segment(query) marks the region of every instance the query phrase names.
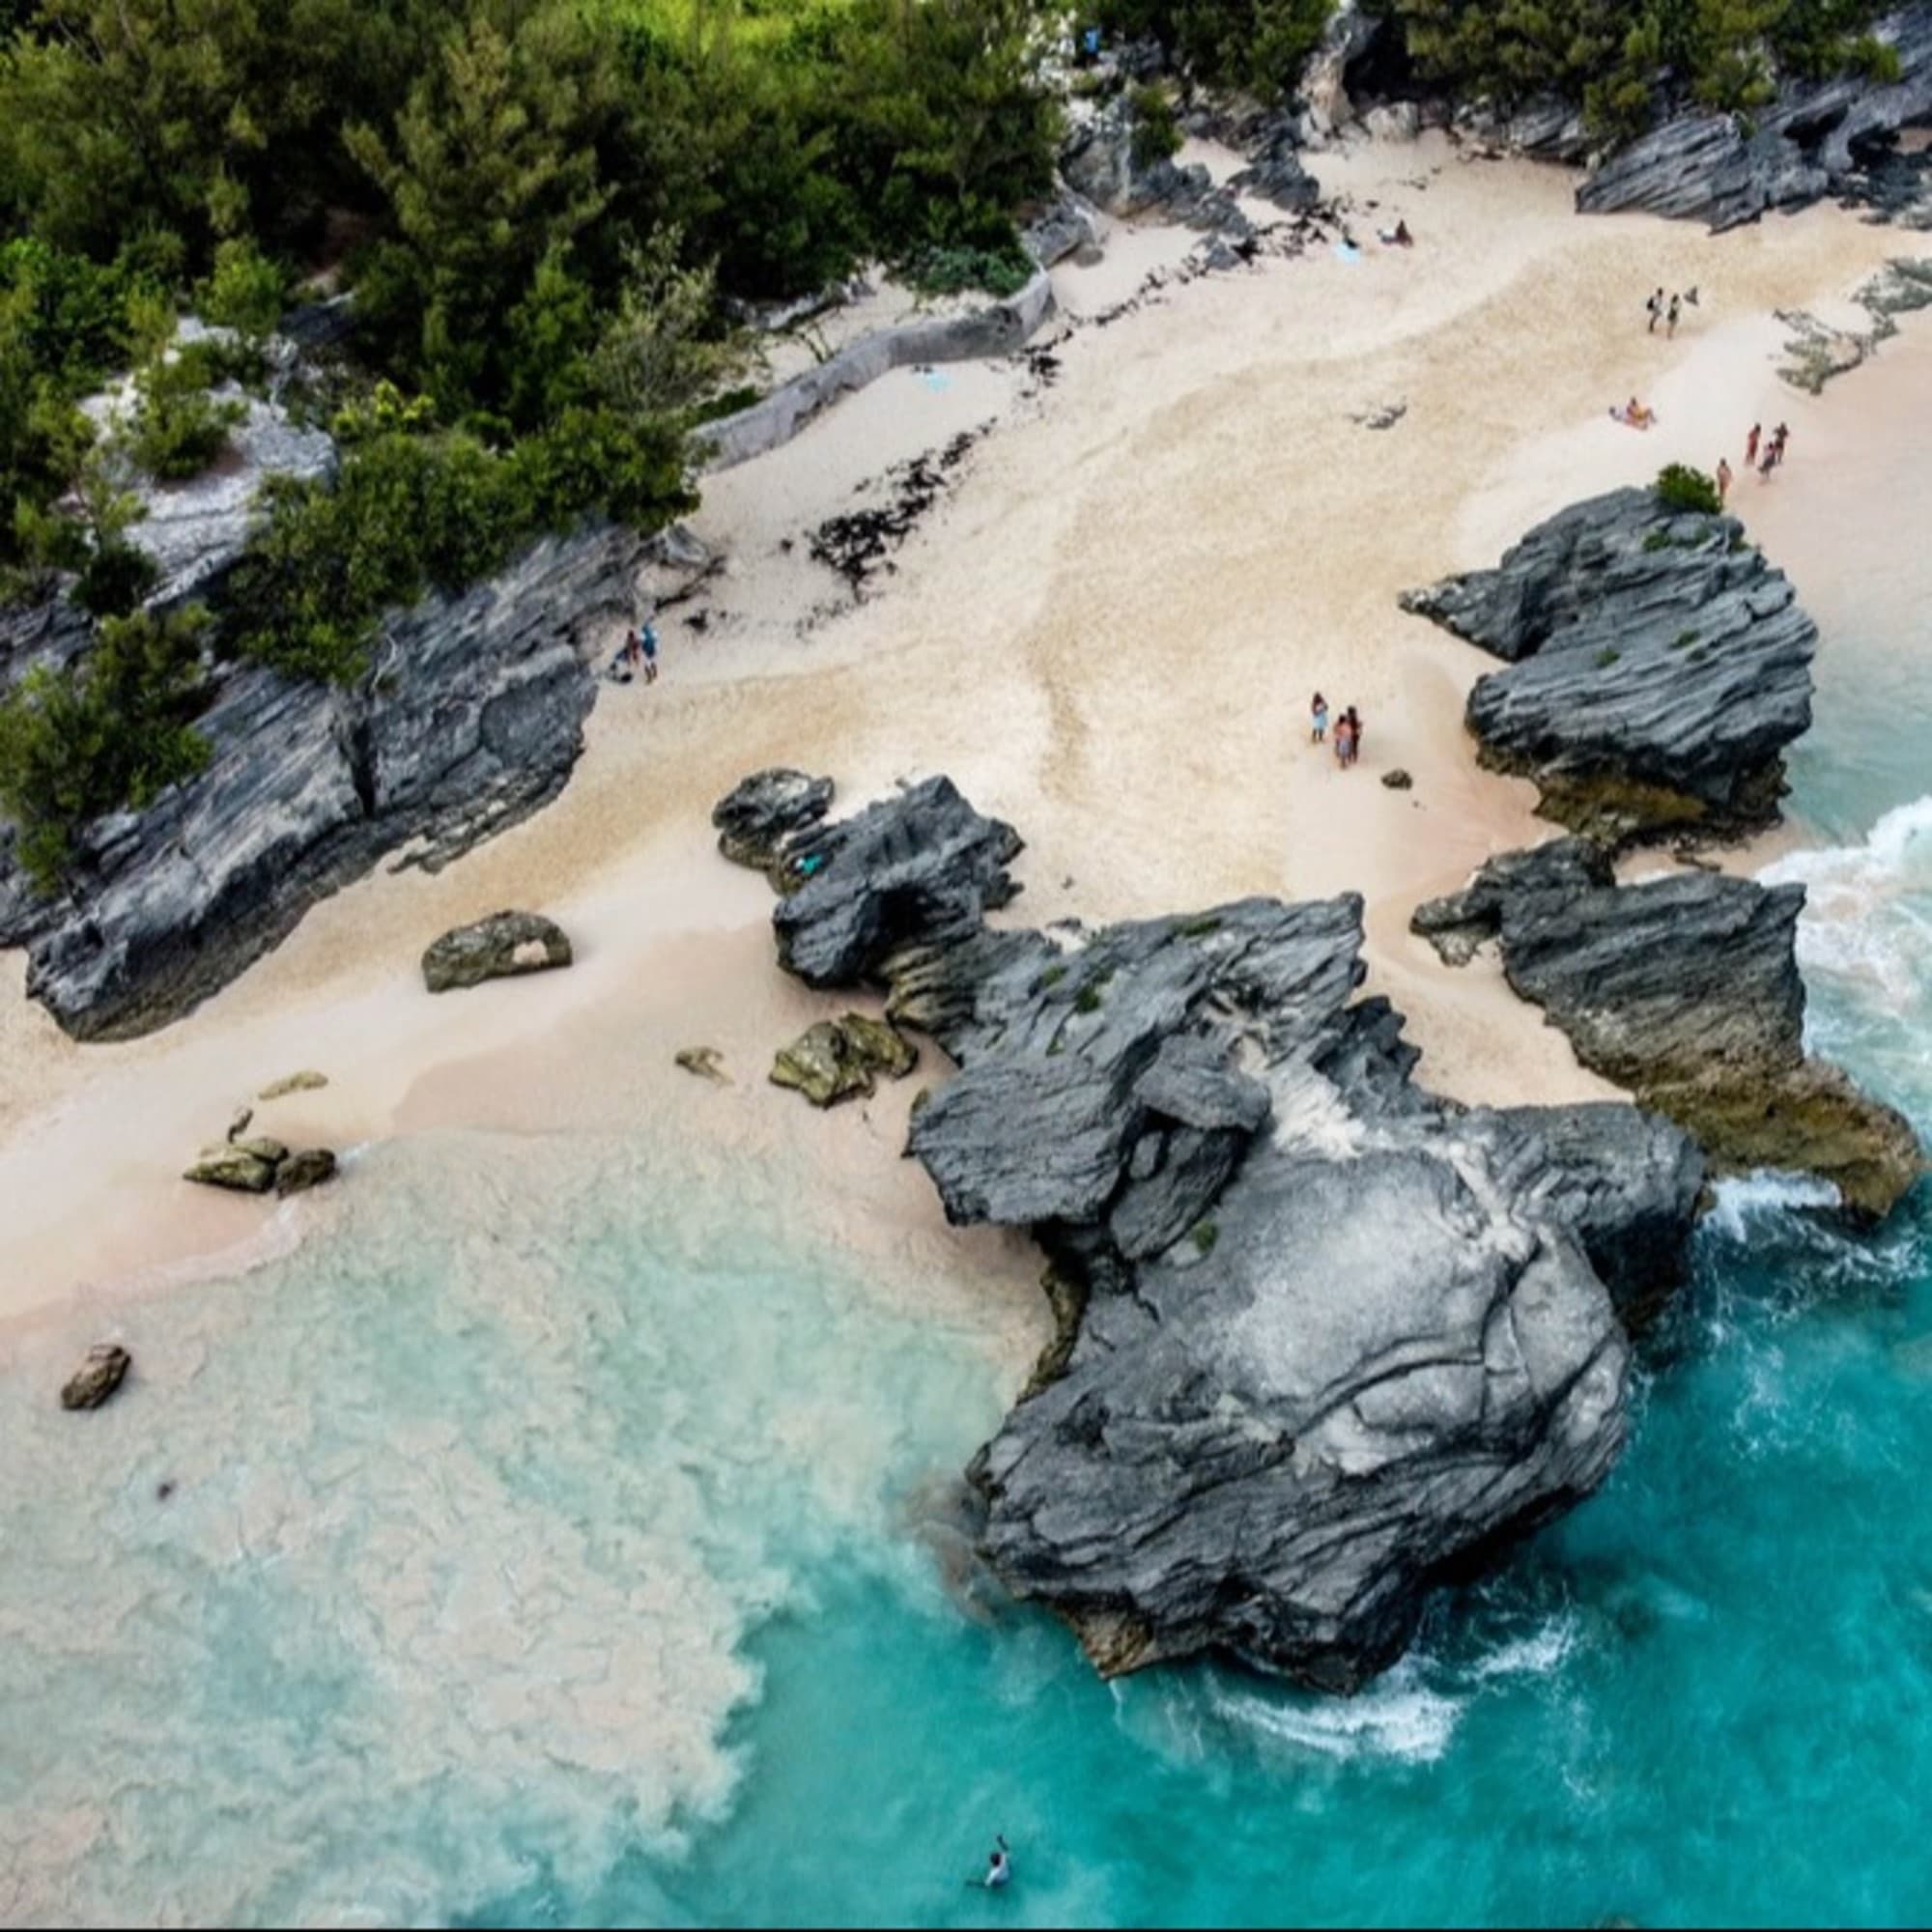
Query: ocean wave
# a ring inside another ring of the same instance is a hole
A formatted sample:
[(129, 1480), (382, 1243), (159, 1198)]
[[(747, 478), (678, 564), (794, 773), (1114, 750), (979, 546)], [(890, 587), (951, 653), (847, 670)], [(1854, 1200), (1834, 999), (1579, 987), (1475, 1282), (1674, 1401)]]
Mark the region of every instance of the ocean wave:
[(1763, 1169), (1747, 1176), (1725, 1178), (1715, 1183), (1712, 1207), (1702, 1225), (1714, 1236), (1747, 1246), (1759, 1237), (1764, 1221), (1836, 1208), (1841, 1198), (1835, 1185), (1823, 1178)]
[(1932, 994), (1932, 795), (1886, 811), (1861, 842), (1791, 853), (1763, 868), (1757, 876), (1766, 885), (1803, 883), (1808, 898), (1799, 928), (1799, 959), (1804, 970), (1828, 976), (1898, 1014), (1923, 1010)]
[(1220, 1680), (1211, 1681), (1207, 1696), (1214, 1719), (1257, 1743), (1345, 1762), (1367, 1758), (1415, 1765), (1436, 1762), (1447, 1752), (1468, 1700), (1431, 1688), (1421, 1681), (1422, 1665), (1410, 1660), (1355, 1696), (1321, 1698), (1234, 1689)]

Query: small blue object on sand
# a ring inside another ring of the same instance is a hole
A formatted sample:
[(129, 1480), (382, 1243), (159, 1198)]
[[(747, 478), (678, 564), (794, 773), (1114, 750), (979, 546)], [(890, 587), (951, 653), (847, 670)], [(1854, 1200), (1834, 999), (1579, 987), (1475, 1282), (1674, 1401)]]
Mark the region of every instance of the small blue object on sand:
[(1347, 242), (1337, 241), (1332, 245), (1335, 256), (1344, 262), (1355, 262), (1361, 259), (1361, 250)]
[(935, 370), (929, 370), (924, 373), (923, 380), (927, 387), (935, 391), (944, 391), (951, 386), (951, 378)]

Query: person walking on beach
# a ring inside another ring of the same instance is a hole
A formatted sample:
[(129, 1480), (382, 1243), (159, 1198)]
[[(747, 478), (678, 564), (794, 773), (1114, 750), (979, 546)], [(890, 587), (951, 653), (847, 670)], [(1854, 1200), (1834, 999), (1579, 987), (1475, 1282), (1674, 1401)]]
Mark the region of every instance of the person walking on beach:
[(1646, 310), (1648, 317), (1648, 332), (1654, 334), (1657, 325), (1664, 310), (1664, 290), (1660, 286), (1646, 303)]
[(1733, 476), (1733, 472), (1726, 459), (1720, 458), (1716, 473), (1716, 479), (1720, 507), (1724, 504)]
[(1673, 294), (1669, 300), (1667, 314), (1667, 336), (1673, 339), (1679, 323), (1681, 310), (1679, 295)]
[(1352, 734), (1349, 715), (1345, 712), (1336, 723), (1333, 739), (1334, 749), (1338, 768), (1346, 770), (1352, 761)]
[(1747, 468), (1756, 468), (1761, 439), (1761, 424), (1755, 422), (1748, 433), (1745, 457)]
[(659, 641), (653, 621), (647, 618), (638, 640), (638, 648), (641, 658), (644, 679), (647, 685), (655, 682), (658, 675), (657, 658)]
[(1358, 761), (1363, 734), (1363, 725), (1356, 707), (1351, 704), (1347, 710), (1346, 717), (1349, 729), (1350, 744), (1348, 763), (1351, 766)]
[(1785, 457), (1789, 433), (1788, 426), (1780, 421), (1774, 434), (1772, 449), (1775, 465), (1781, 467)]
[(1329, 712), (1325, 698), (1318, 690), (1313, 696), (1311, 706), (1311, 742), (1318, 744), (1323, 743), (1326, 735)]

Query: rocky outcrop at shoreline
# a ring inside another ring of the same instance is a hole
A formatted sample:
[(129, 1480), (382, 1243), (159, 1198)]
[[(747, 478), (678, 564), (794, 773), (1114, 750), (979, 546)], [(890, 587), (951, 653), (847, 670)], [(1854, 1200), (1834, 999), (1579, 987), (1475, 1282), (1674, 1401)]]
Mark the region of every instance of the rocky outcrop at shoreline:
[(1581, 213), (1635, 211), (1707, 221), (1715, 231), (1749, 222), (1774, 210), (1803, 207), (1835, 195), (1886, 205), (1889, 189), (1885, 168), (1901, 128), (1932, 122), (1932, 5), (1916, 4), (1889, 15), (1873, 31), (1896, 55), (1899, 78), (1884, 85), (1851, 72), (1820, 82), (1788, 82), (1773, 105), (1749, 115), (1697, 111), (1671, 119), (1612, 156), (1578, 187), (1577, 201)]
[(1321, 1687), (1352, 1689), (1401, 1653), (1431, 1587), (1590, 1492), (1622, 1446), (1628, 1346), (1616, 1308), (1654, 1302), (1676, 1280), (1703, 1180), (1702, 1160), (1682, 1131), (1631, 1106), (1466, 1110), (1416, 1087), (1400, 1016), (1381, 999), (1359, 1001), (1361, 905), (1352, 896), (1298, 906), (1262, 899), (1097, 930), (993, 928), (984, 914), (1011, 900), (1018, 836), (937, 778), (838, 822), (792, 833), (783, 856), (810, 870), (773, 915), (781, 960), (812, 985), (885, 986), (893, 1021), (934, 1037), (960, 1066), (912, 1116), (909, 1149), (930, 1172), (951, 1218), (1030, 1228), (1047, 1254), (1061, 1337), (970, 1476), (983, 1505), (982, 1551), (1010, 1589), (1056, 1608), (1109, 1674), (1214, 1649)]
[(1719, 1173), (1770, 1168), (1814, 1173), (1835, 1184), (1847, 1208), (1869, 1220), (1888, 1214), (1924, 1169), (1915, 1132), (1900, 1114), (1861, 1094), (1837, 1067), (1806, 1056), (1803, 1040), (1806, 993), (1796, 959), (1796, 928), (1805, 891), (1696, 871), (1618, 887), (1602, 854), (1577, 839), (1562, 839), (1489, 863), (1463, 893), (1420, 906), (1411, 923), (1453, 963), (1462, 964), (1486, 940), (1495, 941), (1509, 983), (1571, 1038), (1579, 1059), (1693, 1134)]
[(1731, 517), (1672, 510), (1652, 489), (1624, 489), (1573, 506), (1532, 529), (1493, 569), (1468, 573), (1404, 596), (1403, 605), (1504, 660), (1508, 668), (1479, 678), (1467, 700), (1466, 719), (1486, 765), (1535, 780), (1544, 815), (1606, 842), (1682, 834), (1726, 835), (1775, 822), (1783, 787), (1782, 752), (1808, 728), (1817, 631), (1783, 575), (1770, 566)]
[(499, 576), (457, 597), (433, 597), (385, 620), (367, 675), (352, 690), (290, 682), (264, 668), (233, 668), (197, 727), (211, 747), (207, 769), (139, 812), (113, 815), (86, 828), (67, 888), (51, 898), (37, 897), (0, 848), (0, 945), (28, 947), (28, 990), (77, 1038), (129, 1037), (177, 1018), (280, 942), (314, 903), (407, 847), (406, 862), (435, 867), (548, 803), (565, 784), (579, 755), (596, 687), (587, 657), (608, 627), (630, 618), (642, 542), (626, 529), (601, 526), (534, 545)]

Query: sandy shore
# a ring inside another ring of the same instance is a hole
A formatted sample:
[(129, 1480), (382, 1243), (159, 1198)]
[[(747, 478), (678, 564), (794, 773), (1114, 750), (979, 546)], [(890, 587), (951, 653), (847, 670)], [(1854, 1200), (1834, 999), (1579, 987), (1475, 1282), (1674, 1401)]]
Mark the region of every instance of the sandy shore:
[[(379, 874), (316, 909), (284, 947), (186, 1020), (148, 1041), (78, 1049), (21, 997), (21, 958), (0, 960), (0, 1196), (9, 1206), (0, 1322), (99, 1300), (292, 1237), (330, 1212), (326, 1197), (277, 1209), (184, 1187), (178, 1169), (266, 1081), (312, 1065), (330, 1086), (261, 1110), (268, 1130), (341, 1147), (454, 1122), (535, 1133), (672, 1110), (749, 1157), (795, 1162), (848, 1221), (884, 1242), (952, 1242), (923, 1175), (895, 1158), (905, 1098), (824, 1120), (762, 1081), (772, 1049), (824, 1007), (772, 966), (764, 884), (715, 858), (709, 804), (748, 770), (781, 761), (834, 774), (848, 803), (938, 769), (1026, 833), (1024, 917), (1107, 920), (1258, 894), (1365, 894), (1373, 982), (1405, 1009), (1431, 1085), (1470, 1100), (1558, 1100), (1607, 1092), (1490, 973), (1448, 974), (1406, 928), (1415, 899), (1454, 886), (1488, 854), (1545, 836), (1529, 787), (1477, 772), (1459, 717), (1483, 658), (1396, 609), (1400, 588), (1492, 557), (1537, 516), (1680, 459), (1711, 469), (1755, 417), (1793, 423), (1795, 463), (1776, 486), (1781, 515), (1816, 487), (1802, 459), (1823, 410), (1776, 381), (1776, 307), (1827, 307), (1903, 242), (1832, 209), (1718, 238), (1638, 217), (1579, 220), (1558, 171), (1463, 160), (1435, 141), (1318, 157), (1325, 185), (1355, 199), (1358, 240), (1402, 213), (1418, 246), (1277, 263), (1169, 289), (1107, 328), (1079, 325), (1173, 253), (1172, 234), (1125, 235), (1100, 269), (1065, 270), (1059, 381), (1035, 394), (1018, 365), (900, 372), (843, 405), (787, 448), (713, 480), (696, 526), (730, 555), (696, 632), (671, 614), (660, 684), (604, 693), (578, 778), (551, 810), (437, 878)], [(997, 419), (885, 579), (854, 609), (795, 539), (887, 466)], [(507, 904), (562, 918), (581, 949), (574, 972), (438, 1000), (422, 993), (415, 959), (440, 929)], [(1346, 777), (1305, 741), (1313, 687), (1365, 714), (1364, 767)], [(1023, 1243), (978, 1236), (962, 1253), (1018, 1304), (1034, 1267)], [(1646, 337), (1641, 302), (1656, 284), (1702, 290), (1676, 341)], [(671, 1067), (672, 1050), (698, 1041), (723, 1048), (736, 1084), (715, 1090)], [(1661, 414), (1648, 436), (1612, 424), (1605, 408), (1635, 391)], [(1354, 418), (1395, 401), (1406, 413), (1381, 433)], [(1376, 781), (1398, 764), (1415, 779), (1406, 794)]]

